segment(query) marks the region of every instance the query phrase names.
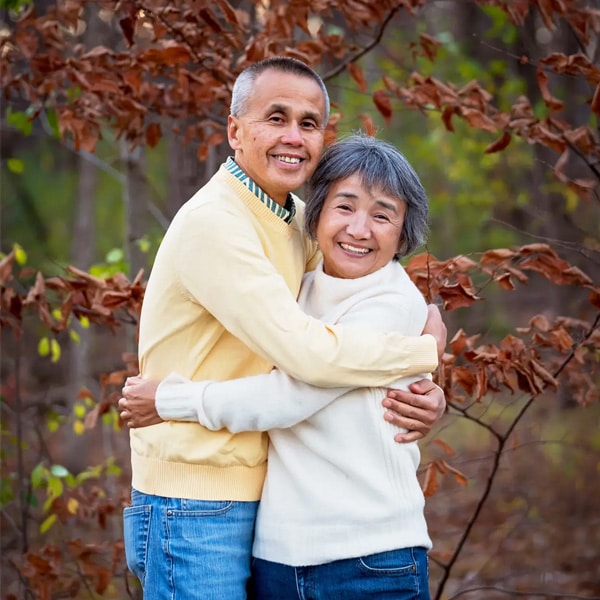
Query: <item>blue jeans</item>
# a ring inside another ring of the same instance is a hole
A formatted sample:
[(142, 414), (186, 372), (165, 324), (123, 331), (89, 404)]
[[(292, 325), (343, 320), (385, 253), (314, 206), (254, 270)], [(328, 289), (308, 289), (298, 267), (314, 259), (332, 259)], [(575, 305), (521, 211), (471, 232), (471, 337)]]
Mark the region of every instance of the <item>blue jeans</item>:
[(367, 598), (376, 598), (380, 600), (429, 600), (428, 577), (428, 558), (425, 548), (406, 548), (356, 558), (340, 560), (315, 566), (295, 567), (253, 558), (253, 597), (257, 600), (363, 600)]
[(144, 600), (246, 600), (246, 588), (250, 575), (251, 552), (256, 514), (259, 502), (207, 501), (167, 498), (144, 494), (132, 489), (132, 506), (124, 508), (124, 538), (127, 566), (141, 582), (144, 592)]

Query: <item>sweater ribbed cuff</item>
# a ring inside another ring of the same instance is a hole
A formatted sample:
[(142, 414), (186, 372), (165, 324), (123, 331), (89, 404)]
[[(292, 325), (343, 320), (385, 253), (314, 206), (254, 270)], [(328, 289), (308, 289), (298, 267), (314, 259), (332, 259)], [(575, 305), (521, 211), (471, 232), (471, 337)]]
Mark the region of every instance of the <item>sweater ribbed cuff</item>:
[(202, 405), (203, 393), (210, 381), (194, 382), (176, 373), (171, 373), (158, 386), (155, 399), (157, 412), (163, 420), (174, 420), (205, 423), (206, 419)]

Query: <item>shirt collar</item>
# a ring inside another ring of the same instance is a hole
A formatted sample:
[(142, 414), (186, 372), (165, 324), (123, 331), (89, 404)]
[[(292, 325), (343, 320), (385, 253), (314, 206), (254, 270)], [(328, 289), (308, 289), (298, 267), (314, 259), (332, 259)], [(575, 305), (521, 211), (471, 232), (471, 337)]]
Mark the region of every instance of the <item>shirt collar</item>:
[(288, 193), (285, 205), (283, 207), (274, 200), (261, 188), (240, 168), (232, 157), (228, 157), (224, 167), (240, 181), (262, 202), (274, 213), (288, 224), (292, 222), (296, 212), (296, 207), (291, 193)]

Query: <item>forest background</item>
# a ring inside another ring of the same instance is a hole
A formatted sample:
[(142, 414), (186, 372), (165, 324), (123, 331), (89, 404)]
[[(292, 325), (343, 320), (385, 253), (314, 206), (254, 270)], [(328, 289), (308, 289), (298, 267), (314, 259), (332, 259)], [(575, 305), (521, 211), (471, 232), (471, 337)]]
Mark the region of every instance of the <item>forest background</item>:
[(243, 66), (269, 55), (293, 55), (311, 64), (324, 77), (334, 103), (326, 141), (360, 128), (397, 145), (418, 170), (431, 199), (431, 235), (427, 248), (407, 261), (406, 268), (427, 298), (442, 307), (451, 339), (436, 378), (448, 397), (448, 414), (423, 444), (420, 476), (427, 498), (427, 516), (434, 544), (430, 568), (433, 599), (600, 598), (600, 428), (599, 389), (600, 329), (600, 148), (598, 132), (600, 109), (600, 10), (597, 2), (564, 1), (290, 0), (121, 0), (1, 0), (1, 314), (1, 587), (3, 599), (140, 598), (138, 586), (125, 567), (120, 514), (129, 497), (129, 446), (115, 407), (125, 374), (136, 373), (136, 327), (145, 284), (158, 243), (175, 212), (230, 154), (224, 131), (232, 83)]

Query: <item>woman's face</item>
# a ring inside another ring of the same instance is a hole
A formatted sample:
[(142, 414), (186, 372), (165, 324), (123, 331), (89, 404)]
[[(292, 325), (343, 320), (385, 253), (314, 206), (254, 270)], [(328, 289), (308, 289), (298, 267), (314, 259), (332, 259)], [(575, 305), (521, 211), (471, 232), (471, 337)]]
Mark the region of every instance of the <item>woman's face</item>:
[(367, 191), (362, 184), (360, 176), (356, 174), (337, 181), (331, 186), (320, 215), (316, 231), (316, 236), (324, 259), (323, 263), (325, 273), (331, 276), (341, 278), (358, 278), (374, 272), (387, 264), (398, 251), (406, 209), (406, 204), (402, 199), (390, 196), (377, 189)]

